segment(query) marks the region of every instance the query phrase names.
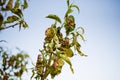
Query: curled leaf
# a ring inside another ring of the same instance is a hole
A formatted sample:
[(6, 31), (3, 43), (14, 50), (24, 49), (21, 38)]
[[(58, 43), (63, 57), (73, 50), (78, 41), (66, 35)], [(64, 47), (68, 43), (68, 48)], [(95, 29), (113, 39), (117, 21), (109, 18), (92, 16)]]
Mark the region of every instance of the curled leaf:
[(74, 54), (72, 50), (73, 49), (68, 48), (70, 49), (64, 48), (63, 47), (64, 55), (65, 53), (68, 57), (72, 57)]
[(70, 8), (69, 8), (66, 13), (65, 15), (67, 15), (73, 12), (74, 11)]
[(60, 23), (61, 23), (61, 19), (56, 15), (52, 14), (48, 14), (50, 15), (46, 16), (46, 18), (49, 18), (54, 20)]
[(80, 38), (84, 41), (85, 41), (85, 39), (83, 35), (84, 34), (81, 34), (77, 32), (77, 35), (81, 37)]
[(64, 54), (60, 54), (60, 57), (66, 62), (70, 65), (70, 70), (71, 68), (72, 73), (74, 73), (74, 71), (72, 67), (72, 64), (69, 58), (65, 55)]
[(85, 32), (85, 31), (83, 27), (79, 27), (75, 30), (78, 32), (82, 34), (86, 33)]
[(77, 9), (79, 14), (80, 10), (78, 6), (74, 4), (71, 4), (70, 7), (72, 8), (73, 7)]

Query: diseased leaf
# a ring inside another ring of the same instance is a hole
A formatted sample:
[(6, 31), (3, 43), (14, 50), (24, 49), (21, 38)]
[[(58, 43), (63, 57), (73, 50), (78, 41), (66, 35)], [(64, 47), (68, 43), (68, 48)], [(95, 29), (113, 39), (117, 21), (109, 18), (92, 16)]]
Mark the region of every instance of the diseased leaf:
[(13, 1), (14, 0), (9, 0), (7, 6), (6, 4), (6, 9), (11, 10), (12, 9)]
[(74, 73), (74, 71), (72, 67), (72, 64), (69, 58), (65, 55), (64, 54), (60, 54), (60, 57), (66, 62), (70, 65), (70, 70), (71, 68), (72, 73)]
[(58, 61), (58, 66), (62, 67), (64, 64), (64, 62), (61, 57)]
[(72, 49), (68, 48), (70, 49), (64, 48), (63, 47), (64, 53), (65, 54), (69, 57), (73, 57), (74, 53), (73, 53)]
[(73, 7), (77, 9), (79, 14), (80, 10), (78, 6), (74, 4), (71, 4), (70, 7), (72, 8)]
[(52, 14), (48, 14), (50, 15), (46, 16), (46, 18), (49, 18), (54, 20), (60, 23), (61, 23), (61, 19), (56, 15)]

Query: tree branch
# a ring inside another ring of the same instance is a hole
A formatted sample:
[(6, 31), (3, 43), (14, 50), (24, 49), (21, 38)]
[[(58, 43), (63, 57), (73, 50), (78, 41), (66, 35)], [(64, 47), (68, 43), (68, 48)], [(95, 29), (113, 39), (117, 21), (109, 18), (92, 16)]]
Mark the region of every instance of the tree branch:
[(4, 28), (0, 28), (0, 30), (2, 30), (7, 29), (12, 27), (13, 28), (19, 24), (20, 23), (16, 23), (16, 24), (11, 25)]

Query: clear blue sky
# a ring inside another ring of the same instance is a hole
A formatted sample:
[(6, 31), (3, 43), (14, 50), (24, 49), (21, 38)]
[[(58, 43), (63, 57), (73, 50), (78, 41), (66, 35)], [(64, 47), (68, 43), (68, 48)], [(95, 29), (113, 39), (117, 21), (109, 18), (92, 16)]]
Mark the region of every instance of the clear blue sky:
[[(79, 55), (72, 58), (73, 68), (74, 66), (75, 72), (73, 75), (71, 72), (68, 65), (65, 65), (63, 69), (62, 74), (58, 75), (54, 80), (120, 80), (120, 0), (70, 0), (73, 2), (77, 4), (80, 8), (80, 14), (78, 15), (76, 9), (74, 13), (76, 17), (76, 21), (77, 25), (84, 26), (85, 30), (85, 36), (87, 41), (84, 43), (80, 43), (84, 46), (82, 46), (82, 50), (87, 54), (88, 54), (88, 57), (80, 57)], [(2, 39), (7, 40), (9, 44), (13, 47), (17, 46), (22, 49), (27, 51), (30, 55), (33, 61), (35, 62), (36, 60), (37, 54), (39, 53), (39, 49), (43, 49), (42, 48), (44, 37), (44, 31), (51, 25), (53, 21), (45, 18), (48, 14), (53, 13), (57, 14), (58, 15), (62, 18), (67, 8), (66, 4), (66, 0), (42, 0), (44, 1), (36, 0), (30, 0), (30, 4), (29, 8), (25, 11), (25, 18), (29, 25), (29, 28), (25, 30), (22, 30), (19, 32), (18, 28), (5, 30), (5, 31), (0, 32), (0, 39)], [(29, 78), (25, 76), (24, 76), (23, 76), (25, 80)], [(26, 75), (29, 76), (29, 74)]]

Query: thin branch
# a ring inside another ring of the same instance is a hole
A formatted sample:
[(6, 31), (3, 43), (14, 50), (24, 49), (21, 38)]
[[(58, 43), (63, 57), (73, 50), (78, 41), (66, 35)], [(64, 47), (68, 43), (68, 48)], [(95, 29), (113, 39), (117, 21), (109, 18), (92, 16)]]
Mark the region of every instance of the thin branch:
[(19, 24), (20, 23), (16, 23), (16, 24), (11, 25), (5, 28), (6, 29), (7, 29), (12, 27), (13, 28)]
[(0, 28), (0, 30), (8, 29), (9, 28), (13, 28), (19, 24), (20, 23), (16, 23), (16, 24), (11, 25), (4, 28)]

